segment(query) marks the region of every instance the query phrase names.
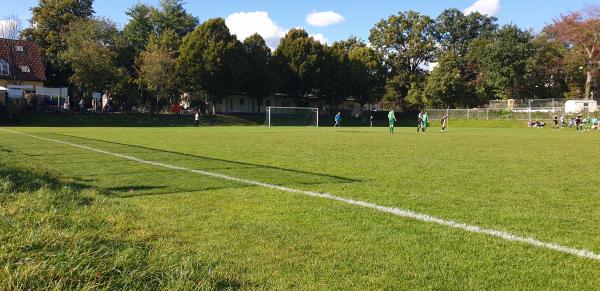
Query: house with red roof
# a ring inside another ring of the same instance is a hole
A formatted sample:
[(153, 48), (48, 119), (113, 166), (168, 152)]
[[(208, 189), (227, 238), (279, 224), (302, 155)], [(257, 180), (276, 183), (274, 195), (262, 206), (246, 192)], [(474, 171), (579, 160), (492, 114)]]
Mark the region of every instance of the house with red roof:
[(21, 90), (27, 92), (35, 92), (36, 87), (43, 87), (44, 81), (46, 80), (44, 66), (42, 62), (40, 50), (36, 43), (24, 40), (20, 40), (4, 39), (0, 38), (0, 88), (0, 104), (4, 102), (7, 92), (6, 90), (15, 89)]

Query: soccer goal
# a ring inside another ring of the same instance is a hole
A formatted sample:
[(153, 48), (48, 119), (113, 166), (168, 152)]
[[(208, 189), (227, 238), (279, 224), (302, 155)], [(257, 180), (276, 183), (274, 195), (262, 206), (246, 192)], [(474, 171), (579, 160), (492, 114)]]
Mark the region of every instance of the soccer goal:
[(319, 127), (319, 108), (299, 107), (271, 107), (266, 107), (266, 119), (264, 125), (269, 127), (274, 126), (310, 126)]

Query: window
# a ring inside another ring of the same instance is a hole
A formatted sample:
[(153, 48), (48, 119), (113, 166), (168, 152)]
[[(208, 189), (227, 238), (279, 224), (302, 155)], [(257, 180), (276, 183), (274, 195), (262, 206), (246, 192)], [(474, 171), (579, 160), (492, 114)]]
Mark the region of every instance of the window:
[(24, 73), (29, 73), (31, 72), (29, 66), (20, 66), (21, 71)]
[(15, 50), (18, 52), (23, 52), (24, 50), (23, 46), (17, 46), (19, 45), (15, 46)]
[(0, 60), (0, 75), (5, 76), (11, 75), (10, 74), (10, 67), (8, 63), (5, 60), (1, 59)]
[(244, 99), (240, 99), (240, 106), (244, 106), (245, 104), (245, 100)]

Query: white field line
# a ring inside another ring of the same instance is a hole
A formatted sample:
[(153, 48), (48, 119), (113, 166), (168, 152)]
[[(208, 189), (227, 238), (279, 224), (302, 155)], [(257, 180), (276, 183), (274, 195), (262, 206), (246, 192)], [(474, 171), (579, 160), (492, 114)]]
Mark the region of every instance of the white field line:
[(470, 232), (489, 235), (509, 241), (522, 243), (538, 247), (565, 253), (584, 258), (596, 260), (600, 260), (600, 254), (584, 249), (579, 249), (561, 245), (556, 243), (546, 242), (530, 237), (519, 236), (508, 232), (475, 226), (462, 223), (404, 209), (378, 205), (373, 203), (336, 196), (332, 194), (301, 190), (262, 182), (234, 177), (222, 174), (187, 168), (158, 162), (151, 161), (81, 145), (37, 136), (0, 128), (1, 131), (9, 132), (15, 134), (66, 145), (103, 154), (117, 157), (141, 163), (175, 170), (188, 172), (207, 176), (226, 180), (278, 190), (286, 192), (327, 199), (341, 202), (352, 205), (359, 206), (398, 216), (441, 225)]

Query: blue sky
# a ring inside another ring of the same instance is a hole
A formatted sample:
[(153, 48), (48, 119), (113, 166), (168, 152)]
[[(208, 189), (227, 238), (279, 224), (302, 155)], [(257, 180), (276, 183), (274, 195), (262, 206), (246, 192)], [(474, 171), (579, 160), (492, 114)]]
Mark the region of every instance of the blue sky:
[[(303, 27), (317, 38), (329, 43), (346, 38), (351, 35), (356, 35), (365, 40), (368, 38), (369, 30), (377, 21), (397, 12), (411, 9), (435, 17), (445, 8), (457, 8), (463, 11), (468, 8), (493, 14), (498, 17), (501, 24), (514, 23), (523, 28), (529, 28), (538, 31), (560, 14), (584, 8), (586, 4), (600, 4), (600, 0), (449, 0), (307, 0), (290, 1), (280, 0), (224, 0), (220, 1), (186, 0), (185, 8), (202, 21), (215, 17), (229, 18), (228, 25), (238, 36), (257, 31), (270, 41), (270, 46), (276, 46), (278, 37), (290, 28)], [(121, 25), (128, 23), (125, 11), (140, 0), (96, 0), (94, 6), (97, 15), (107, 17)], [(16, 14), (24, 21), (30, 18), (29, 8), (37, 4), (38, 0), (0, 0), (1, 8), (0, 17)], [(307, 16), (314, 12), (329, 12), (313, 14), (312, 25), (307, 22)], [(157, 4), (159, 0), (141, 0), (142, 3)]]

